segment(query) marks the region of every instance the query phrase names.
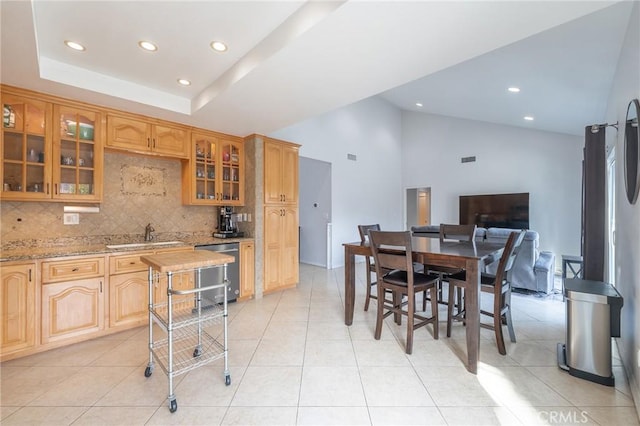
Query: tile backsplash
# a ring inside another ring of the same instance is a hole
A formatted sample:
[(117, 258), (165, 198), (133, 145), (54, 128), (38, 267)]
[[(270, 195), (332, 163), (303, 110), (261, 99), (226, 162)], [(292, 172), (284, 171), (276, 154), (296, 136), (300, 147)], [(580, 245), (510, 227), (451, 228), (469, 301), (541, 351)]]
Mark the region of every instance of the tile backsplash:
[(136, 156), (105, 151), (103, 202), (99, 206), (99, 213), (80, 213), (80, 225), (63, 225), (63, 206), (75, 203), (15, 202), (3, 201), (0, 207), (2, 248), (7, 249), (17, 246), (56, 245), (78, 241), (86, 243), (100, 243), (106, 238), (120, 237), (125, 242), (142, 241), (145, 227), (150, 222), (155, 229), (155, 235), (162, 239), (162, 234), (173, 235), (177, 233), (211, 235), (217, 225), (217, 208), (212, 206), (182, 206), (181, 161), (147, 156)]

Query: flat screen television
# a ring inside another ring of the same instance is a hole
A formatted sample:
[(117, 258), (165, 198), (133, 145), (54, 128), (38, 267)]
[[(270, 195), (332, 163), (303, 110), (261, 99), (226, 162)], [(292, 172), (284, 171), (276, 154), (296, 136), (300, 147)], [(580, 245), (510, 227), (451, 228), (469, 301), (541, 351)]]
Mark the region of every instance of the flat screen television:
[(494, 227), (520, 229), (529, 229), (529, 193), (512, 193), (510, 194), (468, 195), (463, 195), (459, 197), (459, 218), (460, 224), (475, 224), (479, 227), (489, 228)]

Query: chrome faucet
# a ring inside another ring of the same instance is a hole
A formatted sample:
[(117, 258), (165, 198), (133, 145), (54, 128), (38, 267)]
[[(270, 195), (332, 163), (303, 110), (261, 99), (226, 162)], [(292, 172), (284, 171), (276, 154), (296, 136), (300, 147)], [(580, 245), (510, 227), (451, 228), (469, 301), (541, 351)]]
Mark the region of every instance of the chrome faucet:
[(155, 229), (151, 226), (150, 222), (145, 228), (145, 232), (144, 241), (149, 241), (153, 240), (154, 236), (153, 237), (152, 232), (155, 232)]

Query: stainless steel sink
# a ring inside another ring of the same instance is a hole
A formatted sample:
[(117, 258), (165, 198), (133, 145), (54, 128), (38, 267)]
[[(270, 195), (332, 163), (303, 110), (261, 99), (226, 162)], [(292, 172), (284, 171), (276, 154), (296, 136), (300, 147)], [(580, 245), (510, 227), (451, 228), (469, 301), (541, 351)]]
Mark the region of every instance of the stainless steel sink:
[(105, 245), (109, 249), (114, 249), (135, 248), (141, 248), (158, 246), (184, 244), (180, 241), (166, 241), (164, 242), (156, 242), (134, 243), (123, 244)]

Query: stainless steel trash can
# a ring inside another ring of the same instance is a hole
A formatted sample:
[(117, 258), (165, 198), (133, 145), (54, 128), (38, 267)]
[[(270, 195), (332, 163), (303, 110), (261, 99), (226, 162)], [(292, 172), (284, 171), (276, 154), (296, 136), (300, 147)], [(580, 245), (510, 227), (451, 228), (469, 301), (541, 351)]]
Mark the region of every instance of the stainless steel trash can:
[(614, 386), (614, 378), (612, 370), (611, 337), (620, 337), (620, 312), (623, 305), (623, 299), (615, 288), (610, 284), (597, 281), (578, 279), (566, 279), (564, 286), (564, 294), (566, 302), (566, 344), (558, 344), (558, 363), (561, 368), (568, 371), (571, 375), (608, 386)]

